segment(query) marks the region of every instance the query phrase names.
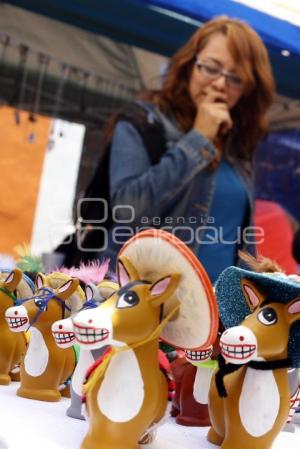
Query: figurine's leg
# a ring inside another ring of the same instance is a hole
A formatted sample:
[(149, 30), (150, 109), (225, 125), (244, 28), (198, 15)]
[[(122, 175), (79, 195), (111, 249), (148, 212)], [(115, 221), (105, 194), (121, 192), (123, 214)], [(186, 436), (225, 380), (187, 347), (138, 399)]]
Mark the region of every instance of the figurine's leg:
[(71, 386), (71, 402), (70, 406), (67, 410), (66, 414), (70, 417), (78, 419), (85, 420), (85, 418), (82, 413), (82, 404), (81, 397), (75, 393), (75, 392)]
[(144, 435), (140, 441), (139, 440), (139, 445), (151, 444), (155, 439), (156, 437), (156, 432), (157, 431), (153, 430)]
[(22, 388), (22, 385), (17, 391), (17, 395), (25, 398), (38, 400), (52, 402), (56, 402), (60, 400), (61, 399), (61, 395), (59, 391), (58, 390), (44, 389), (38, 389)]
[(250, 442), (250, 446), (246, 444), (249, 444), (249, 442), (243, 442), (243, 440), (241, 437), (242, 445), (241, 447), (241, 445), (240, 441), (238, 443), (235, 439), (235, 441), (230, 441), (226, 440), (221, 444), (220, 449), (239, 449), (242, 447), (251, 447), (251, 448), (255, 449), (258, 448), (271, 449), (271, 446), (269, 445), (264, 446), (266, 445), (260, 446), (261, 442), (253, 442), (255, 441)]
[(153, 423), (152, 424), (146, 431), (142, 437), (139, 441), (140, 446), (141, 445), (149, 444), (151, 443), (155, 440), (156, 434), (157, 429), (167, 420), (170, 415), (171, 407), (172, 409), (172, 404), (168, 402), (169, 403), (162, 402), (160, 412)]
[(13, 381), (19, 382), (20, 380), (20, 370), (14, 370), (9, 373), (9, 374), (11, 378), (12, 382)]
[(61, 391), (61, 395), (64, 397), (69, 398), (71, 397), (70, 386), (70, 384), (69, 384), (65, 386), (59, 391)]
[(176, 407), (176, 406), (173, 402), (172, 405), (171, 411), (170, 413), (171, 417), (175, 417), (180, 413), (180, 409)]
[(221, 445), (220, 449), (235, 449), (246, 448), (257, 449), (255, 448), (262, 449), (271, 449), (273, 441), (276, 438), (270, 439), (266, 439), (262, 441), (262, 439), (258, 437), (253, 437), (245, 432), (240, 433), (237, 425), (236, 432), (228, 437), (225, 437), (223, 442)]
[(140, 449), (139, 445), (126, 442), (125, 440), (119, 441), (109, 442), (102, 438), (102, 440), (97, 440), (92, 436), (86, 436), (82, 442), (80, 448), (81, 449), (109, 449)]
[(224, 439), (224, 438), (219, 435), (214, 429), (215, 428), (211, 427), (207, 435), (207, 440), (213, 444), (220, 446), (222, 443)]
[(11, 381), (11, 377), (7, 374), (0, 374), (0, 385), (9, 385)]

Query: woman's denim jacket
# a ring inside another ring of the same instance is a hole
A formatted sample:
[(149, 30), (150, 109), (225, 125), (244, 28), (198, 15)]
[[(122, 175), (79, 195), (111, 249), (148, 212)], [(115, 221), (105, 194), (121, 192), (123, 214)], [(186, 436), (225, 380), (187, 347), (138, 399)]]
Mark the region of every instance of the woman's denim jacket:
[[(114, 259), (117, 252), (125, 241), (136, 232), (147, 227), (161, 227), (173, 233), (180, 238), (197, 254), (206, 226), (213, 226), (212, 219), (209, 215), (215, 188), (215, 171), (208, 167), (217, 154), (216, 147), (197, 131), (193, 129), (184, 135), (173, 122), (158, 110), (154, 105), (142, 103), (143, 107), (147, 109), (149, 121), (159, 120), (163, 124), (167, 146), (167, 150), (156, 165), (152, 165), (148, 153), (138, 132), (131, 123), (123, 121), (118, 123), (115, 130), (111, 147), (110, 168), (110, 184), (111, 200), (114, 218), (117, 222), (110, 231), (108, 249), (105, 254)], [(254, 238), (252, 225), (253, 211), (253, 183), (251, 166), (229, 156), (225, 156), (233, 166), (246, 189), (249, 200), (249, 208), (242, 231), (246, 233), (246, 243), (240, 242), (237, 247), (254, 254), (255, 250), (253, 242)], [(241, 261), (237, 260), (237, 265), (242, 265)]]

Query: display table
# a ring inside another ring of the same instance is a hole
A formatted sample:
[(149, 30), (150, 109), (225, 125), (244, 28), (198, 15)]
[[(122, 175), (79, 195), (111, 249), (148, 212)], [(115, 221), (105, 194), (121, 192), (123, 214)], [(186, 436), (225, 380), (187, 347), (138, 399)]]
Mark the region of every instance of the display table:
[[(69, 400), (64, 398), (59, 403), (50, 403), (25, 399), (17, 397), (15, 393), (18, 387), (18, 383), (12, 383), (9, 387), (0, 386), (0, 401), (1, 405), (0, 412), (1, 421), (0, 434), (0, 449), (79, 449), (81, 441), (87, 430), (87, 423), (67, 417), (65, 413)], [(176, 425), (174, 419), (170, 418), (158, 431), (156, 441), (147, 447), (147, 449), (211, 449), (217, 447), (206, 442), (207, 428), (197, 428), (185, 427)], [(295, 434), (281, 433), (272, 449), (300, 449), (300, 427), (298, 427)]]

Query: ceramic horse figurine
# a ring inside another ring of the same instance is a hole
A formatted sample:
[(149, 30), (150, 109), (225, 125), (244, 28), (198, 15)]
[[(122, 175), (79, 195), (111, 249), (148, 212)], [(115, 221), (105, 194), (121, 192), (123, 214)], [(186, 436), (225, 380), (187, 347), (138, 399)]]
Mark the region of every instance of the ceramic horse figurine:
[[(85, 419), (82, 413), (82, 388), (86, 373), (89, 367), (94, 364), (97, 359), (102, 356), (106, 348), (105, 346), (102, 348), (91, 350), (84, 348), (80, 348), (78, 360), (76, 367), (72, 376), (71, 385), (71, 403), (67, 410), (66, 414), (70, 417), (78, 419)], [(86, 296), (86, 301), (83, 305), (83, 308), (96, 307), (119, 289), (119, 285), (114, 282), (107, 280), (103, 280), (96, 286), (91, 283), (87, 285), (85, 290)], [(65, 318), (67, 319), (56, 321), (52, 326), (52, 332), (58, 347), (63, 349), (71, 347), (75, 344), (75, 336), (72, 318)]]
[(26, 352), (26, 347), (27, 345), (24, 333), (14, 334), (8, 328), (5, 318), (5, 313), (8, 308), (14, 305), (18, 298), (26, 297), (32, 295), (32, 290), (22, 273), (20, 269), (16, 268), (10, 272), (0, 272), (0, 385), (8, 385), (13, 380), (19, 380), (19, 365)]
[(290, 392), (287, 367), (300, 364), (299, 354), (295, 350), (295, 342), (299, 338), (300, 302), (300, 284), (293, 281), (283, 274), (257, 273), (230, 267), (221, 274), (216, 287), (221, 319), (225, 317), (225, 329), (235, 310), (240, 309), (245, 318), (240, 325), (227, 329), (222, 335), (220, 341), (221, 353), (224, 359), (220, 359), (220, 368), (214, 376), (211, 385), (209, 403), (212, 426), (207, 437), (210, 442), (220, 445), (222, 449), (254, 449), (271, 449), (274, 440), (286, 422), (290, 407)]
[(153, 430), (165, 416), (168, 397), (168, 383), (160, 369), (158, 361), (158, 347), (159, 338), (176, 347), (205, 347), (214, 341), (217, 328), (217, 311), (212, 287), (201, 265), (190, 250), (181, 241), (165, 231), (152, 229), (137, 234), (123, 246), (118, 256), (117, 271), (120, 289), (97, 308), (79, 312), (73, 319), (76, 339), (82, 347), (94, 349), (107, 345), (111, 345), (112, 351), (95, 369), (91, 370), (84, 387), (89, 424), (89, 430), (81, 445), (81, 449), (136, 449), (139, 443), (144, 444), (150, 442)]
[(168, 400), (168, 389), (167, 382), (158, 365), (158, 336), (150, 337), (159, 325), (161, 306), (175, 290), (179, 281), (179, 274), (173, 274), (160, 280), (153, 284), (141, 280), (134, 266), (125, 258), (120, 258), (118, 264), (119, 282), (121, 289), (96, 309), (88, 309), (76, 314), (73, 320), (76, 338), (81, 347), (95, 349), (105, 345), (110, 345), (119, 349), (113, 356), (107, 368), (98, 374), (97, 368), (92, 374), (86, 386), (86, 402), (90, 425), (88, 434), (82, 444), (81, 449), (116, 448), (129, 449), (138, 448), (137, 442), (141, 439), (146, 430), (163, 418)]
[(21, 369), (21, 385), (16, 394), (26, 398), (47, 401), (57, 401), (61, 398), (61, 394), (68, 395), (68, 388), (63, 384), (69, 379), (75, 368), (75, 354), (72, 348), (65, 350), (58, 348), (52, 336), (51, 327), (52, 323), (60, 318), (70, 315), (72, 311), (78, 310), (82, 305), (84, 294), (79, 284), (79, 280), (60, 273), (53, 273), (47, 276), (39, 273), (36, 278), (36, 292), (33, 297), (22, 300), (21, 305), (9, 308), (6, 312), (6, 319), (11, 331), (20, 332), (30, 329), (30, 342)]

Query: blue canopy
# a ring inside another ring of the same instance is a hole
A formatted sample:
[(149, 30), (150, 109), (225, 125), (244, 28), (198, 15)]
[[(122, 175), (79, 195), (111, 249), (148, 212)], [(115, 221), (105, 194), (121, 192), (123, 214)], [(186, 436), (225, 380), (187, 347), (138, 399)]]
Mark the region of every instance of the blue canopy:
[(205, 2), (197, 0), (136, 0), (46, 0), (42, 2), (38, 0), (10, 0), (6, 2), (82, 28), (100, 34), (159, 53), (170, 56), (181, 45), (186, 41), (200, 24), (215, 16), (224, 14), (246, 20), (260, 35), (268, 48), (277, 84), (278, 93), (300, 99), (300, 28), (286, 21), (281, 20), (231, 0), (210, 0)]

